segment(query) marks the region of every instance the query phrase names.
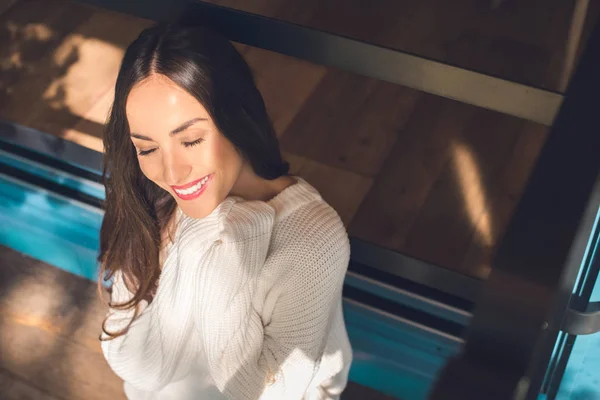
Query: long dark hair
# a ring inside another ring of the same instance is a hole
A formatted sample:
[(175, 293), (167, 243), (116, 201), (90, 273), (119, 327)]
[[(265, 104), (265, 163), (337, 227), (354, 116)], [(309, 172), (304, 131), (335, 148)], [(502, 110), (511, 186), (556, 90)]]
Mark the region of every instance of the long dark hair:
[[(154, 74), (163, 74), (199, 101), (208, 112), (220, 133), (233, 144), (243, 159), (247, 160), (255, 173), (262, 178), (270, 180), (289, 174), (289, 164), (282, 159), (277, 137), (266, 111), (262, 97), (255, 84), (249, 66), (229, 41), (204, 27), (174, 23), (161, 23), (144, 30), (126, 51), (117, 77), (114, 100), (104, 132), (104, 163), (103, 178), (106, 191), (105, 214), (100, 233), (100, 252), (98, 258), (100, 265), (99, 285), (120, 270), (126, 286), (135, 296), (123, 304), (108, 304), (117, 309), (136, 308), (135, 319), (140, 301), (151, 298), (157, 286), (160, 273), (159, 258), (161, 235), (176, 209), (176, 202), (170, 194), (146, 178), (140, 169), (135, 149), (129, 137), (129, 126), (126, 116), (126, 101), (131, 90), (135, 85)], [(112, 338), (122, 335), (127, 329), (114, 333), (105, 331), (106, 319), (102, 326), (103, 331)]]

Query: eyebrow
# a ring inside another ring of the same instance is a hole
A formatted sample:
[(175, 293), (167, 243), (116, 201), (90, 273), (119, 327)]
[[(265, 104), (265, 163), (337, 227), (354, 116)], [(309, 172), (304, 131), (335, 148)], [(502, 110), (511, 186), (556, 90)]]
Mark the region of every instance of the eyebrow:
[[(200, 121), (205, 121), (208, 119), (206, 118), (195, 118), (185, 122), (178, 127), (173, 130), (169, 133), (169, 136), (173, 136), (187, 129), (191, 126)], [(135, 133), (130, 133), (130, 136), (139, 139), (148, 141), (152, 141), (153, 139), (143, 135)]]

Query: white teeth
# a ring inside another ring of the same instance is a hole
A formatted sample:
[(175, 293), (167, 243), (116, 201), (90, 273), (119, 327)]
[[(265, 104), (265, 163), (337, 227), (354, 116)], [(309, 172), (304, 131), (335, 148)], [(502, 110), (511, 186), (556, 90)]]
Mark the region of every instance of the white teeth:
[(186, 195), (191, 194), (198, 190), (207, 182), (208, 178), (208, 176), (201, 181), (197, 184), (190, 188), (183, 190), (174, 190), (179, 194)]

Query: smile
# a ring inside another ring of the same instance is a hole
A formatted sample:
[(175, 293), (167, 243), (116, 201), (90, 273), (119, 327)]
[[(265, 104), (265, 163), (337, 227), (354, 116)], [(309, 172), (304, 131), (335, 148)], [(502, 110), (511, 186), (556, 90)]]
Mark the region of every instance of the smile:
[(171, 186), (175, 192), (181, 199), (186, 200), (190, 200), (195, 198), (199, 196), (203, 193), (211, 179), (213, 175), (211, 174), (201, 179), (182, 186)]

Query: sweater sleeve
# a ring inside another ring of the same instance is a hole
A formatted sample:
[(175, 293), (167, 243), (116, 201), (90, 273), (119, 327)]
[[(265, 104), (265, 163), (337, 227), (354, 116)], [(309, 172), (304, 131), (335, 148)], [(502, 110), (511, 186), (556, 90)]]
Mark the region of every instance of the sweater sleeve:
[[(131, 379), (127, 372), (137, 370), (143, 363), (143, 361), (138, 361), (137, 357), (131, 357), (135, 354), (145, 354), (141, 345), (148, 343), (150, 328), (153, 324), (151, 313), (146, 313), (148, 305), (147, 301), (143, 300), (139, 304), (140, 311), (138, 316), (123, 335), (113, 339), (104, 332), (100, 335), (102, 340), (101, 345), (103, 352), (108, 363), (118, 376), (127, 381)], [(106, 317), (106, 331), (113, 333), (118, 332), (126, 328), (133, 318), (135, 310), (132, 308), (124, 310), (113, 308), (111, 306)], [(121, 271), (114, 274), (111, 297), (111, 303), (118, 304), (122, 304), (130, 299), (134, 296), (127, 288), (124, 282)]]
[[(181, 365), (189, 365), (192, 352), (186, 351), (185, 345), (192, 330), (192, 320), (185, 315), (192, 306), (190, 296), (173, 290), (173, 294), (165, 292), (164, 305), (155, 300), (149, 305), (144, 299), (140, 303), (141, 307), (139, 315), (132, 323), (126, 333), (111, 340), (103, 332), (101, 346), (107, 362), (117, 375), (138, 389), (150, 392), (159, 390), (170, 382), (181, 378), (186, 371), (176, 366)], [(107, 318), (106, 327), (109, 332), (116, 332), (126, 327), (132, 319), (134, 309), (122, 310), (110, 309)], [(120, 274), (116, 274), (113, 285), (112, 302), (121, 303), (131, 298), (133, 294), (127, 290)], [(176, 278), (171, 274), (165, 274), (161, 278), (168, 287)]]
[[(234, 199), (223, 201), (207, 218), (195, 220), (191, 219), (178, 228), (182, 233), (178, 236), (178, 243), (172, 250), (174, 262), (163, 267), (154, 301), (150, 304), (142, 300), (139, 314), (125, 334), (113, 339), (102, 341), (101, 346), (107, 362), (116, 374), (139, 390), (150, 392), (160, 390), (170, 383), (183, 378), (188, 372), (194, 356), (192, 336), (194, 324), (192, 311), (194, 307), (193, 284), (188, 283), (193, 280), (194, 270), (187, 267), (195, 267), (198, 260), (204, 258), (212, 245), (221, 233), (222, 221), (227, 216)], [(134, 309), (124, 310), (110, 309), (107, 316), (106, 327), (109, 332), (117, 332), (128, 325), (134, 313)], [(119, 271), (115, 276), (111, 298), (113, 303), (122, 303), (132, 298), (133, 294), (127, 290)], [(103, 332), (101, 339), (109, 339)]]
[[(217, 301), (201, 300), (201, 311), (204, 315), (198, 317), (200, 331), (211, 332), (210, 337), (205, 337), (205, 349), (211, 375), (217, 386), (227, 397), (236, 400), (276, 399), (297, 400), (302, 399), (317, 371), (324, 351), (335, 309), (338, 303), (349, 258), (349, 245), (347, 235), (342, 225), (333, 224), (332, 230), (306, 239), (299, 238), (289, 253), (290, 264), (277, 289), (279, 294), (269, 318), (265, 321), (259, 312), (264, 307), (256, 293), (261, 291), (260, 283), (257, 279), (264, 265), (269, 240), (261, 236), (260, 228), (243, 240), (222, 240), (210, 249), (210, 257), (206, 257), (198, 268), (206, 270), (212, 265), (218, 265), (219, 279), (204, 277), (203, 282), (216, 282), (224, 288)], [(197, 293), (203, 293), (201, 286)]]

